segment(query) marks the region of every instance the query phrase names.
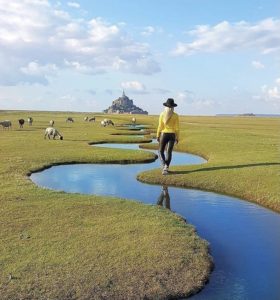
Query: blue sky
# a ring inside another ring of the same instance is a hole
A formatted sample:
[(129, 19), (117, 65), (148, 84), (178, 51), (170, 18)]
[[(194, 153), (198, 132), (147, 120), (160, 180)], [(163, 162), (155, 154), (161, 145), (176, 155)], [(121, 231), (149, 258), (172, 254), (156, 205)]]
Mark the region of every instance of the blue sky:
[(173, 97), (178, 104), (177, 110), (180, 114), (193, 115), (213, 115), (223, 113), (280, 113), (280, 3), (275, 0), (244, 1), (168, 0), (143, 0), (135, 1), (119, 0), (66, 1), (36, 0), (16, 0), (10, 1), (0, 0), (0, 109), (16, 109), (90, 111), (94, 112), (101, 111), (109, 106), (113, 100), (119, 97), (124, 89), (127, 95), (139, 106), (153, 114), (158, 114), (162, 109), (162, 104), (168, 97)]

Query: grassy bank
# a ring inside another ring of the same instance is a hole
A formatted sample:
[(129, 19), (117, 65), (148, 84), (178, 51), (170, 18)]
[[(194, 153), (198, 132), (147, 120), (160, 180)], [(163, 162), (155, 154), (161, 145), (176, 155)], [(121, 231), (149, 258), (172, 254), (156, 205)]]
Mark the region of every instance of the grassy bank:
[[(103, 149), (90, 147), (88, 142), (137, 142), (143, 139), (135, 137), (111, 135), (120, 132), (113, 128), (101, 128), (99, 123), (89, 123), (83, 121), (84, 114), (49, 113), (39, 112), (0, 112), (0, 120), (8, 119), (13, 122), (13, 130), (0, 130), (0, 193), (1, 216), (0, 225), (0, 299), (116, 299), (163, 298), (187, 295), (200, 289), (207, 280), (211, 266), (207, 243), (197, 236), (192, 226), (188, 225), (179, 217), (168, 211), (155, 206), (148, 206), (120, 199), (56, 192), (36, 187), (26, 175), (31, 172), (55, 164), (75, 162), (82, 163), (90, 162), (95, 163), (138, 162), (154, 160), (153, 154), (141, 151)], [(43, 135), (50, 119), (55, 120), (55, 126), (64, 137), (63, 141), (44, 140)], [(26, 119), (30, 114), (34, 119), (33, 127), (26, 125), (20, 130), (16, 120), (22, 118)], [(114, 116), (113, 121), (118, 124), (129, 121), (130, 116)], [(143, 116), (137, 121), (154, 124), (156, 118)], [(74, 117), (74, 124), (64, 122), (68, 116)], [(124, 135), (130, 132), (123, 130)], [(96, 120), (101, 120), (101, 114)]]
[[(229, 117), (225, 118), (221, 117), (181, 117), (181, 140), (177, 147), (177, 151), (186, 151), (192, 153), (198, 154), (208, 159), (208, 163), (197, 166), (185, 166), (171, 167), (172, 174), (169, 176), (160, 176), (160, 170), (149, 171), (139, 174), (138, 179), (146, 182), (162, 184), (164, 183), (177, 186), (196, 188), (236, 196), (280, 212), (280, 118)], [(156, 118), (153, 125), (156, 126)]]

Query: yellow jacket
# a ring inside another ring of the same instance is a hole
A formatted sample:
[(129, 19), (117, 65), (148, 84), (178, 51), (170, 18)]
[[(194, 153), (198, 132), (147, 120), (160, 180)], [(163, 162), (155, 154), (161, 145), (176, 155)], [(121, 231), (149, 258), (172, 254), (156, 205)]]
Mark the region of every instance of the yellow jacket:
[(159, 138), (161, 133), (175, 133), (176, 139), (177, 140), (179, 140), (179, 115), (174, 112), (166, 124), (164, 124), (163, 120), (164, 112), (160, 113), (159, 122), (157, 130), (157, 138)]

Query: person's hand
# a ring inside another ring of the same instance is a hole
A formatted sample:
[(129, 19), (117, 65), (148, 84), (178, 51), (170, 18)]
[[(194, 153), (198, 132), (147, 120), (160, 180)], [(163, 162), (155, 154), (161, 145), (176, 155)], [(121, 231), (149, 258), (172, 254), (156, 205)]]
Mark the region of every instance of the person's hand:
[(176, 139), (175, 142), (177, 145), (179, 143), (178, 139)]
[(160, 137), (157, 137), (157, 142), (161, 141), (160, 140)]

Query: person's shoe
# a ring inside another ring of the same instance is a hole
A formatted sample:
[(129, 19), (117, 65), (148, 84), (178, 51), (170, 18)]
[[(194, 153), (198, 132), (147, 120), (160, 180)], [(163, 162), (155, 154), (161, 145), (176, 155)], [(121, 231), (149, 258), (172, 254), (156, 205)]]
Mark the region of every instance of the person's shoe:
[(164, 166), (164, 170), (168, 172), (169, 172), (169, 166), (165, 164)]
[(168, 171), (164, 169), (162, 171), (162, 175), (167, 175), (168, 173)]
[(168, 166), (166, 165), (165, 164), (162, 171), (162, 175), (167, 175), (168, 173)]

